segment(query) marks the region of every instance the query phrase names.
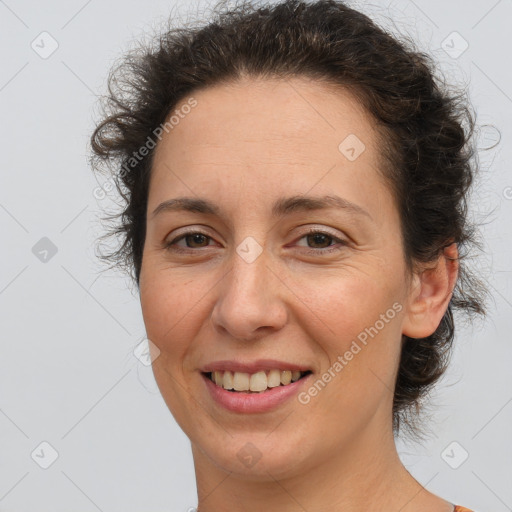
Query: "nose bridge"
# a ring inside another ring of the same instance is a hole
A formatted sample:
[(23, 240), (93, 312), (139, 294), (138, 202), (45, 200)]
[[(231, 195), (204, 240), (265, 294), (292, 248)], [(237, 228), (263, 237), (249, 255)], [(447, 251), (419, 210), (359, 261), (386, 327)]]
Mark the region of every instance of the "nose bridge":
[(231, 266), (232, 282), (236, 287), (236, 294), (240, 293), (248, 295), (260, 296), (265, 293), (265, 284), (268, 280), (268, 273), (271, 273), (270, 266), (270, 259), (268, 250), (253, 237), (248, 235), (236, 248), (232, 255)]
[[(270, 268), (271, 264), (271, 255), (267, 245), (268, 235), (264, 227), (259, 227), (252, 222), (253, 218), (240, 217), (234, 231), (239, 234), (235, 237), (233, 251), (231, 251), (229, 265), (231, 270), (229, 273), (229, 293), (243, 297), (247, 296), (256, 299), (259, 295), (261, 299), (265, 291), (262, 285), (269, 280), (269, 273), (272, 275)], [(251, 208), (251, 212), (254, 212), (254, 208)]]
[(281, 288), (278, 284), (278, 279), (272, 269), (272, 264), (270, 255), (254, 237), (247, 237), (235, 248), (230, 257), (229, 271), (224, 277), (212, 316), (213, 321), (217, 328), (222, 328), (229, 332), (232, 337), (248, 340), (270, 329), (280, 329), (286, 322), (286, 308), (281, 296)]

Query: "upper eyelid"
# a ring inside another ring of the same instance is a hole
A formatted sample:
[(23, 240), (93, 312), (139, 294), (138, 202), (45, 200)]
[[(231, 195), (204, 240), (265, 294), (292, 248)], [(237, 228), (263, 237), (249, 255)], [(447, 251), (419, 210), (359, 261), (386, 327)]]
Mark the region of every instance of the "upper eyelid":
[[(189, 234), (201, 233), (207, 236), (211, 236), (206, 232), (210, 230), (206, 227), (199, 227), (195, 228), (193, 227), (189, 228), (188, 226), (183, 228), (185, 231), (173, 235), (173, 238)], [(333, 237), (340, 237), (340, 235), (331, 232), (331, 228), (319, 225), (314, 225), (308, 225), (308, 226), (303, 234), (308, 234), (312, 231), (317, 232), (317, 231), (322, 232), (328, 234)], [(303, 226), (301, 225), (296, 228), (299, 229)], [(179, 227), (177, 231), (181, 230)], [(168, 234), (166, 238), (169, 236)]]
[[(296, 236), (294, 240), (295, 242), (301, 239), (310, 234), (315, 234), (317, 233), (324, 234), (330, 237), (339, 242), (348, 243), (348, 240), (342, 236), (330, 232), (329, 228), (312, 226), (307, 228), (304, 232)], [(213, 240), (216, 238), (199, 228), (192, 228), (188, 230), (174, 235), (167, 243), (175, 243), (182, 240), (185, 236), (196, 234), (201, 234)]]

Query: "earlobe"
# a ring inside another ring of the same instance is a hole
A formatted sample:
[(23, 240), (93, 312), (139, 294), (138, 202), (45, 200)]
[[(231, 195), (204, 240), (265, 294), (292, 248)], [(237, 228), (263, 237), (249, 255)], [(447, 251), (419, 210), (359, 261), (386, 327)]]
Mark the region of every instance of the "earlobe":
[(445, 248), (434, 265), (422, 270), (419, 274), (415, 274), (410, 291), (408, 307), (404, 319), (402, 333), (412, 338), (423, 338), (432, 335), (439, 325), (445, 313), (452, 295), (458, 274), (459, 267), (458, 258), (458, 250), (455, 242)]

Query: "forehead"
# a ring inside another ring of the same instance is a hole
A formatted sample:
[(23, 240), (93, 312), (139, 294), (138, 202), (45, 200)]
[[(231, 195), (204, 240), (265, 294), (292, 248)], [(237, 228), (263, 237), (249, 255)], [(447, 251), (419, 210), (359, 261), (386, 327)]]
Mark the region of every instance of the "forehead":
[[(219, 143), (236, 151), (239, 141), (246, 145), (264, 143), (268, 150), (283, 146), (283, 142), (290, 141), (290, 147), (297, 143), (297, 139), (308, 147), (313, 144), (332, 145), (336, 150), (341, 137), (352, 134), (368, 139), (374, 136), (372, 128), (373, 120), (356, 98), (348, 89), (304, 77), (289, 79), (246, 78), (234, 82), (222, 83), (190, 93), (197, 104), (188, 114), (180, 116), (180, 121), (164, 137), (171, 146), (173, 142), (195, 147)], [(175, 109), (179, 111), (188, 101), (189, 96), (178, 103)]]
[(220, 84), (193, 92), (176, 106), (174, 112), (193, 97), (196, 104), (184, 114), (169, 132), (164, 134), (157, 146), (153, 165), (150, 192), (150, 203), (168, 199), (169, 195), (189, 195), (209, 190), (213, 197), (221, 198), (236, 187), (239, 199), (244, 189), (252, 191), (252, 196), (260, 198), (305, 193), (315, 187), (315, 193), (328, 193), (335, 189), (352, 196), (353, 201), (364, 200), (366, 195), (376, 193), (369, 188), (383, 185), (378, 170), (382, 163), (378, 146), (378, 137), (371, 117), (348, 90), (305, 78), (281, 79), (245, 78), (237, 82)]

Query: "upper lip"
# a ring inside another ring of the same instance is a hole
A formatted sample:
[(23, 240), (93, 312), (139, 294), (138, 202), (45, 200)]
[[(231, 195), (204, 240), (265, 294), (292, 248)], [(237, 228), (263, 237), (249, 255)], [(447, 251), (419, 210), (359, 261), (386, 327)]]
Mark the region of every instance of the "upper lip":
[(274, 369), (296, 371), (311, 371), (311, 369), (304, 365), (269, 359), (261, 359), (248, 362), (229, 360), (221, 360), (212, 362), (205, 365), (199, 370), (204, 373), (218, 371), (227, 371), (252, 374), (261, 371), (266, 371)]

